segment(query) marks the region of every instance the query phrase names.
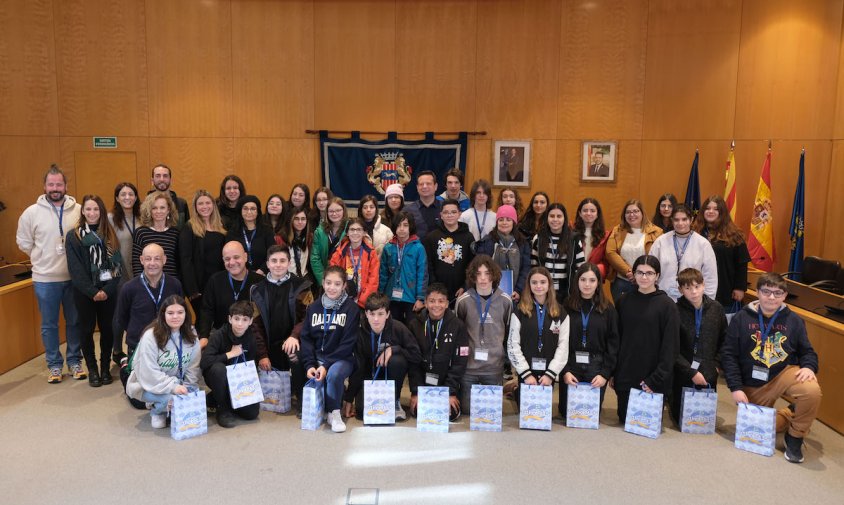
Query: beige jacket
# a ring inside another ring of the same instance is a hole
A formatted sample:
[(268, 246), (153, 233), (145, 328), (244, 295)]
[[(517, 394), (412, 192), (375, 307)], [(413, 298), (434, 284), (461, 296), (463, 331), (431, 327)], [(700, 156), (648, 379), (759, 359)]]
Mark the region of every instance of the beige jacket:
[(19, 218), (16, 239), (19, 249), (30, 257), (32, 265), (32, 279), (36, 282), (58, 282), (69, 281), (70, 277), (65, 254), (57, 252), (57, 245), (64, 243), (65, 234), (77, 225), (81, 211), (81, 207), (72, 196), (66, 196), (63, 207), (62, 227), (59, 226), (59, 212), (48, 200), (46, 196), (42, 194), (33, 205), (27, 208)]
[[(613, 229), (607, 241), (605, 257), (613, 269), (607, 274), (607, 280), (612, 281), (620, 274), (625, 280), (627, 272), (632, 270), (632, 266), (627, 264), (620, 254), (620, 249), (623, 244), (628, 232), (619, 225), (616, 225)], [(646, 255), (650, 251), (651, 247), (654, 242), (662, 233), (662, 229), (651, 223), (643, 227), (643, 233), (645, 237), (644, 243)]]

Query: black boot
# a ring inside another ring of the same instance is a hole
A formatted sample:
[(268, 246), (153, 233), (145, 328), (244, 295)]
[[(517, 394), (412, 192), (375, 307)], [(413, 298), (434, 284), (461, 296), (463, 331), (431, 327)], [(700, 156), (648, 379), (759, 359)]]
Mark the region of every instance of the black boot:
[(88, 367), (88, 379), (90, 387), (100, 387), (102, 384), (101, 379), (95, 363), (93, 366)]
[(101, 360), (100, 378), (103, 385), (110, 385), (113, 381), (112, 375), (110, 373), (110, 363), (107, 357)]

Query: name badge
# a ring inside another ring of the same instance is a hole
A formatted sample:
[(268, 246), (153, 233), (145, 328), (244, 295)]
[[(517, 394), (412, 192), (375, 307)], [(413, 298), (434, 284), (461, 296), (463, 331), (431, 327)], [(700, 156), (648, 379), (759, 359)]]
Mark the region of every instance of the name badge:
[(769, 376), (769, 369), (763, 367), (755, 366), (754, 365), (752, 373), (752, 378), (757, 380), (766, 381), (767, 383)]
[(103, 282), (106, 282), (112, 280), (112, 274), (110, 270), (100, 270), (99, 276), (99, 280)]
[(590, 360), (589, 353), (585, 351), (576, 351), (575, 361), (579, 364), (589, 364)]
[(693, 360), (691, 364), (691, 368), (694, 370), (698, 370), (700, 366), (700, 362), (696, 359), (694, 360)]
[(488, 359), (488, 351), (484, 349), (477, 349), (474, 353), (474, 359), (477, 361), (487, 361)]
[(439, 379), (438, 374), (430, 373), (426, 373), (425, 382), (426, 385), (434, 386), (438, 386), (439, 384)]
[(531, 368), (532, 370), (541, 371), (545, 371), (546, 369), (546, 359), (542, 358), (532, 358), (531, 363)]
[(64, 255), (65, 251), (64, 239), (62, 238), (58, 238), (56, 244), (55, 249), (57, 254), (62, 255)]
[(401, 299), (403, 296), (403, 289), (399, 288), (394, 288), (392, 291), (392, 298)]

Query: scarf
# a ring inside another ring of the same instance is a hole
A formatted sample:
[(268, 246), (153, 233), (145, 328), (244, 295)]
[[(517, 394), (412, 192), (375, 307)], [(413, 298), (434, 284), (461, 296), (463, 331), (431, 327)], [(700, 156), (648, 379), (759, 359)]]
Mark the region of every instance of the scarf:
[(328, 297), (326, 293), (322, 295), (322, 303), (324, 307), (328, 310), (334, 310), (339, 309), (341, 305), (345, 302), (348, 296), (345, 290), (337, 300), (333, 300)]
[(96, 234), (97, 225), (94, 225), (93, 230), (90, 225), (86, 222), (79, 230), (80, 241), (83, 247), (88, 247), (92, 270), (100, 270), (103, 263), (103, 246), (100, 237)]

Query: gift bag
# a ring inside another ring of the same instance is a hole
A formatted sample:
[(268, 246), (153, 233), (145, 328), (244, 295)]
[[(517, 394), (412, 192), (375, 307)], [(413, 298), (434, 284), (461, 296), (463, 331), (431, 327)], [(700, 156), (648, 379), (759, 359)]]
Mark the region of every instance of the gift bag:
[(449, 387), (434, 387), (422, 386), (418, 388), (417, 419), (417, 430), (424, 432), (440, 432), (447, 433), (449, 429), (450, 406), (449, 397)]
[(726, 312), (725, 310), (725, 315), (728, 326), (732, 319), (742, 308), (741, 302), (734, 301), (730, 308)]
[(739, 403), (737, 411), (735, 447), (745, 451), (766, 456), (772, 456), (774, 452), (776, 436), (776, 413), (775, 409), (747, 403)]
[(550, 431), (552, 427), (552, 400), (553, 386), (531, 385), (521, 384), (520, 402), (519, 425), (520, 429), (528, 429)]
[(171, 411), (171, 437), (175, 440), (182, 440), (202, 435), (207, 433), (207, 418), (206, 395), (204, 391), (192, 387), (186, 395), (171, 395), (173, 403)]
[(470, 399), (470, 430), (475, 431), (483, 431), (502, 432), (503, 387), (496, 385), (479, 385), (475, 384), (471, 386)]
[(624, 431), (654, 439), (659, 436), (661, 432), (663, 412), (663, 395), (659, 393), (647, 393), (638, 389), (632, 388), (629, 394), (629, 400)]
[(590, 383), (586, 382), (568, 386), (567, 395), (566, 426), (572, 428), (599, 429), (600, 404), (600, 388), (592, 387)]
[(509, 297), (512, 297), (514, 289), (513, 270), (501, 270), (501, 279), (499, 283), (499, 289)]
[(312, 379), (307, 382), (303, 388), (302, 397), (302, 408), (301, 429), (306, 430), (314, 431), (318, 430), (321, 425), (324, 418), (324, 382), (318, 382)]
[(698, 434), (714, 434), (716, 425), (717, 401), (717, 392), (713, 389), (698, 390), (692, 387), (685, 387), (682, 392), (681, 401), (681, 430), (683, 433)]
[[(364, 390), (363, 421), (365, 425), (388, 425), (395, 424), (395, 382), (392, 380), (379, 380), (373, 379), (364, 381)], [(375, 375), (377, 378), (377, 371)]]
[(290, 372), (273, 369), (269, 372), (261, 370), (258, 373), (261, 390), (264, 398), (260, 406), (261, 410), (279, 413), (285, 413), (291, 410), (291, 377)]
[(232, 365), (227, 365), (226, 370), (232, 407), (235, 409), (261, 402), (264, 399), (254, 360), (246, 361), (244, 357), (244, 361), (238, 362)]

